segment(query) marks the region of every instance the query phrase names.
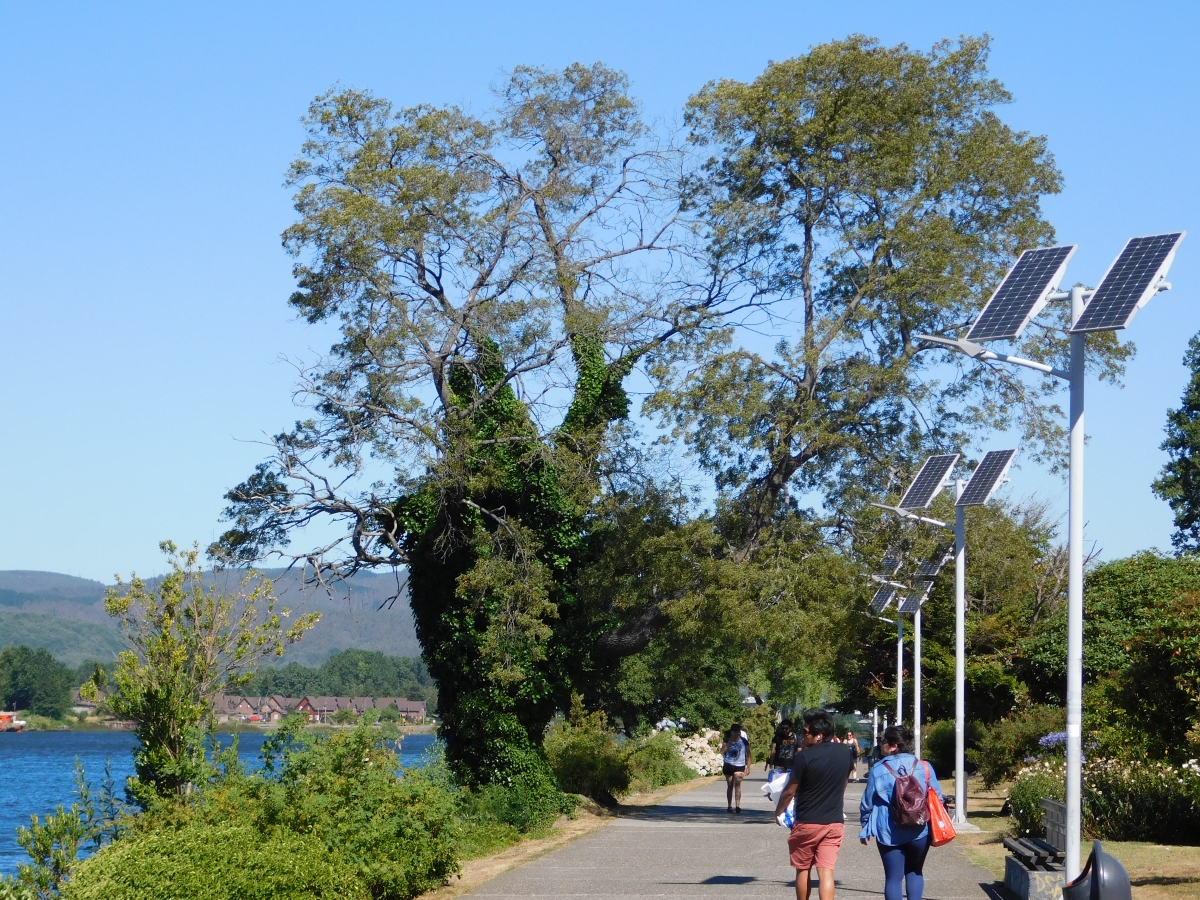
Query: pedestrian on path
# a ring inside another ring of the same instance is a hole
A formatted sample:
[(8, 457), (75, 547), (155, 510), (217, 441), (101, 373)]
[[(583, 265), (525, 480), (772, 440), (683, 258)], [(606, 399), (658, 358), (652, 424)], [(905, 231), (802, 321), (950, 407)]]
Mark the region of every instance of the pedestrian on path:
[(851, 748), (832, 741), (836, 734), (832, 717), (828, 711), (820, 709), (807, 711), (804, 716), (803, 751), (795, 755), (790, 781), (780, 797), (776, 810), (777, 821), (781, 822), (790, 802), (795, 799), (795, 821), (787, 838), (791, 863), (796, 870), (796, 900), (808, 900), (810, 892), (810, 872), (815, 863), (818, 875), (820, 900), (834, 900), (835, 891), (834, 870), (844, 831), (844, 795), (854, 763), (854, 754)]
[(899, 825), (894, 822), (892, 808), (898, 778), (915, 777), (923, 793), (932, 785), (938, 796), (944, 800), (943, 791), (931, 767), (913, 754), (914, 740), (912, 731), (906, 727), (890, 726), (884, 732), (882, 743), (883, 758), (872, 767), (860, 805), (861, 841), (865, 846), (874, 836), (883, 863), (885, 875), (884, 900), (900, 900), (905, 892), (908, 900), (921, 900), (924, 886), (923, 867), (930, 844), (930, 828), (927, 817), (923, 825)]
[(772, 774), (771, 770), (784, 771), (791, 769), (798, 741), (793, 722), (789, 719), (784, 719), (776, 731), (764, 769), (768, 774)]
[(850, 747), (854, 753), (855, 760), (851, 775), (851, 780), (857, 780), (858, 776), (858, 762), (861, 752), (860, 745), (852, 730), (846, 733), (843, 743)]
[(728, 812), (741, 814), (742, 782), (749, 769), (750, 761), (750, 751), (748, 739), (744, 735), (740, 724), (734, 724), (728, 731), (725, 739), (720, 748), (723, 761), (722, 772), (727, 782), (727, 798)]

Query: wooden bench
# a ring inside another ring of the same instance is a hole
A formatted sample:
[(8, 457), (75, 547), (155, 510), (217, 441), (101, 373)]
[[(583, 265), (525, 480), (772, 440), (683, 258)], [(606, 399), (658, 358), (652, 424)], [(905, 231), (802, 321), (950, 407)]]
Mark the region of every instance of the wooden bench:
[(1065, 852), (1040, 839), (1018, 838), (1004, 838), (1003, 843), (1010, 853), (1029, 870), (1053, 871), (1062, 867), (1065, 857)]
[(1046, 840), (1030, 838), (1004, 838), (1003, 843), (1010, 855), (1005, 859), (1005, 886), (1014, 895), (1022, 900), (1061, 900), (1065, 876), (1064, 869), (1065, 851), (1065, 806), (1060, 802), (1043, 798), (1041, 804), (1044, 812), (1043, 823), (1046, 829)]

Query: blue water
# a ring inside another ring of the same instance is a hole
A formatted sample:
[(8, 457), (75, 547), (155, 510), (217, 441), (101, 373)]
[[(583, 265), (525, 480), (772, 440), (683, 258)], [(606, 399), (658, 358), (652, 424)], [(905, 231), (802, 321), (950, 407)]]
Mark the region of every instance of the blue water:
[[(0, 874), (14, 874), (18, 863), (28, 860), (16, 841), (16, 826), (28, 825), (30, 815), (52, 813), (57, 805), (69, 806), (75, 799), (74, 761), (77, 756), (83, 763), (93, 792), (98, 792), (104, 773), (105, 759), (111, 760), (111, 769), (118, 796), (123, 796), (123, 786), (127, 777), (133, 774), (132, 751), (137, 742), (135, 737), (127, 732), (0, 732)], [(401, 765), (420, 765), (425, 753), (436, 740), (433, 734), (410, 734), (403, 737), (400, 755)], [(242, 733), (239, 742), (239, 757), (248, 771), (260, 767), (259, 752), (266, 735), (261, 733)], [(222, 744), (229, 738), (222, 735)]]

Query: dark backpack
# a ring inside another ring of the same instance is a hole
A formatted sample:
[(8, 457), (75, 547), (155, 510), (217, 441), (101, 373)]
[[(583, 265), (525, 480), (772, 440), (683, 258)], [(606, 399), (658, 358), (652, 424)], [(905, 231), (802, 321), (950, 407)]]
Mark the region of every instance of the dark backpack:
[(790, 766), (794, 758), (796, 746), (796, 736), (794, 732), (789, 736), (780, 734), (776, 742), (776, 754), (775, 761), (777, 766), (782, 767), (786, 767)]
[(928, 790), (915, 776), (915, 771), (900, 775), (885, 760), (884, 765), (894, 775), (895, 783), (890, 804), (891, 824), (901, 827), (923, 827), (929, 823)]

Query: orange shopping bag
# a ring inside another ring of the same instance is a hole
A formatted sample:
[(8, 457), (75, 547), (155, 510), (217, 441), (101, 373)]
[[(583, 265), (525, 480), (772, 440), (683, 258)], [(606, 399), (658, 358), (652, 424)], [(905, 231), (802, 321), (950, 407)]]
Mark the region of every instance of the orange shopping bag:
[[(928, 802), (931, 837), (931, 846), (938, 847), (947, 844), (957, 836), (949, 815), (935, 789), (929, 783), (928, 792)], [(927, 783), (931, 782), (928, 763), (924, 763), (927, 771)]]

